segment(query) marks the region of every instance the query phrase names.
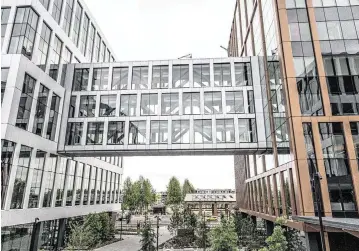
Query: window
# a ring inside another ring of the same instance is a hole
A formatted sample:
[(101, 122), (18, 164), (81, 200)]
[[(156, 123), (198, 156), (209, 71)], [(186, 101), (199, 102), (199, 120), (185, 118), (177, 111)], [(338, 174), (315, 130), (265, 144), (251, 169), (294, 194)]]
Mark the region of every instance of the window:
[(128, 85), (128, 67), (124, 67), (120, 68), (113, 68), (112, 83), (112, 90), (118, 90), (127, 89)]
[(140, 144), (146, 144), (146, 121), (130, 121), (129, 132), (129, 144), (135, 144), (133, 145)]
[(125, 126), (125, 122), (123, 121), (111, 121), (108, 123), (108, 127), (107, 144), (110, 145), (116, 144), (118, 145), (122, 145), (124, 144), (124, 140), (125, 134), (124, 135)]
[(7, 27), (9, 16), (11, 8), (1, 8), (1, 47), (3, 44), (3, 39), (5, 35)]
[(169, 72), (169, 67), (167, 66), (153, 66), (152, 71), (152, 89), (167, 88), (169, 87), (169, 75), (168, 70)]
[(75, 180), (76, 162), (72, 160), (68, 160), (66, 180), (67, 191), (66, 202), (66, 206), (71, 206), (74, 204), (72, 203), (74, 192), (75, 187), (74, 186)]
[(27, 182), (28, 170), (29, 170), (32, 151), (32, 148), (24, 145), (21, 145), (17, 166), (13, 191), (11, 202), (10, 209), (22, 209), (23, 207), (23, 201), (25, 193), (25, 190)]
[(36, 108), (34, 119), (33, 128), (32, 132), (37, 135), (42, 136), (42, 134), (44, 123), (47, 105), (47, 103), (49, 95), (49, 89), (43, 85), (41, 83), (40, 85)]
[(152, 115), (157, 115), (158, 113), (158, 94), (142, 94), (141, 99), (141, 116)]
[(89, 188), (90, 172), (90, 166), (85, 164), (84, 165), (83, 185), (83, 194), (84, 192), (83, 201), (82, 205), (87, 205), (89, 201), (89, 194), (90, 186)]
[(52, 31), (44, 21), (41, 32), (39, 45), (38, 49), (39, 51), (39, 55), (37, 64), (44, 72), (46, 68), (46, 66), (48, 56), (50, 40)]
[(61, 13), (63, 2), (63, 0), (54, 0), (52, 11), (52, 15), (55, 20), (59, 25), (60, 23)]
[(102, 41), (102, 44), (100, 54), (100, 61), (102, 62), (106, 62), (105, 54), (106, 50), (106, 45), (104, 41)]
[(82, 134), (83, 130), (83, 123), (81, 122), (69, 122), (67, 126), (66, 141), (66, 145), (80, 145), (81, 143)]
[(226, 112), (229, 113), (244, 113), (244, 103), (243, 92), (241, 91), (237, 91), (233, 92), (226, 92)]
[(289, 137), (287, 127), (287, 122), (285, 118), (274, 118), (274, 122), (276, 139), (277, 142), (287, 142), (289, 141)]
[(7, 78), (8, 78), (9, 68), (1, 68), (1, 104), (2, 104), (6, 88)]
[(87, 90), (89, 77), (89, 69), (75, 69), (74, 76), (73, 91), (83, 91)]
[(74, 23), (73, 27), (72, 40), (77, 47), (79, 43), (79, 37), (81, 25), (81, 20), (83, 9), (79, 2), (77, 2), (77, 6), (76, 7)]
[(100, 101), (100, 116), (107, 117), (111, 116), (115, 116), (116, 106), (116, 100), (117, 96), (115, 95), (102, 95)]
[(218, 114), (222, 113), (222, 93), (220, 92), (205, 92), (204, 95), (204, 113), (207, 114)]
[(89, 39), (88, 48), (87, 48), (88, 50), (86, 54), (86, 58), (87, 58), (89, 62), (92, 62), (94, 46), (96, 30), (93, 24), (91, 24), (89, 35)]
[(31, 60), (32, 56), (35, 39), (38, 21), (39, 17), (31, 7), (19, 7), (17, 9), (14, 23), (9, 45), (8, 54), (22, 54)]
[(101, 35), (100, 37), (99, 33), (97, 33), (95, 41), (94, 54), (93, 62), (99, 62), (100, 44), (101, 44)]
[(55, 139), (57, 124), (58, 119), (59, 115), (60, 97), (53, 93), (51, 102), (50, 111), (50, 115), (48, 123), (47, 130), (46, 138), (53, 141)]
[(39, 0), (42, 5), (43, 5), (46, 10), (50, 9), (49, 8), (50, 0)]
[(161, 99), (161, 114), (164, 115), (179, 115), (179, 94), (177, 93), (163, 93)]
[(146, 66), (139, 67), (137, 66), (138, 67), (133, 67), (132, 78), (132, 84), (131, 89), (135, 90), (142, 89), (148, 89), (148, 67)]
[(67, 163), (68, 159), (63, 157), (60, 157), (60, 162), (58, 167), (56, 171), (55, 187), (56, 195), (55, 207), (61, 207), (62, 205), (63, 200), (64, 196), (65, 178)]
[(172, 79), (173, 88), (188, 88), (189, 86), (189, 65), (174, 65), (172, 69)]
[(234, 121), (233, 119), (217, 119), (216, 122), (216, 137), (217, 143), (233, 143), (235, 142), (235, 138)]
[(194, 87), (209, 87), (210, 85), (210, 68), (209, 64), (202, 64), (198, 65), (193, 65), (193, 75)]
[(111, 54), (109, 50), (110, 49), (107, 49), (106, 54), (106, 61), (104, 62), (110, 62), (110, 54)]
[(62, 58), (62, 64), (63, 62), (61, 77), (61, 83), (60, 81), (61, 86), (63, 86), (65, 85), (65, 81), (67, 66), (68, 63), (69, 65), (72, 61), (72, 52), (66, 47), (65, 46), (64, 52)]
[(257, 142), (256, 125), (255, 119), (239, 119), (238, 122), (239, 143), (246, 142)]
[(111, 195), (110, 197), (111, 193), (112, 181), (112, 172), (110, 171), (108, 171), (107, 178), (107, 182), (106, 197), (106, 203), (109, 204), (111, 203), (111, 197), (110, 199)]
[(97, 174), (96, 178), (97, 176), (96, 187), (96, 204), (100, 204), (101, 188), (103, 183), (102, 180), (102, 174), (103, 170), (101, 168), (97, 168)]
[(95, 117), (96, 103), (96, 96), (92, 95), (94, 96), (81, 96), (80, 98), (79, 117)]
[(72, 21), (72, 17), (74, 5), (74, 0), (66, 0), (65, 13), (64, 15), (63, 28), (65, 32), (69, 37), (70, 35), (70, 29)]
[(208, 143), (212, 143), (212, 120), (194, 120), (194, 139), (195, 143), (204, 144)]
[(27, 130), (28, 125), (29, 121), (31, 108), (33, 100), (33, 94), (35, 86), (36, 80), (29, 75), (25, 73), (24, 82), (22, 92), (20, 99), (18, 110), (17, 118), (15, 126), (16, 126), (25, 130)]
[(183, 114), (189, 115), (190, 114), (200, 114), (200, 93), (183, 93)]
[(150, 143), (153, 144), (164, 144), (168, 143), (168, 121), (151, 121), (151, 128)]
[(128, 95), (122, 94), (120, 100), (120, 116), (136, 116), (137, 99), (137, 95), (135, 94)]
[(109, 69), (107, 68), (96, 68), (94, 69), (93, 70), (92, 89), (93, 90), (107, 90), (109, 89), (108, 86)]
[[(16, 225), (12, 226), (2, 227), (2, 238), (3, 242), (1, 248), (3, 251), (8, 250), (28, 250), (30, 249), (30, 245), (33, 229), (33, 223), (28, 223), (30, 224), (26, 224)], [(12, 237), (14, 236), (19, 236), (20, 234), (23, 239), (20, 243), (17, 238)]]
[(62, 50), (62, 47), (63, 43), (56, 35), (55, 38), (53, 47), (53, 51), (50, 58), (50, 67), (49, 76), (55, 80), (57, 80), (58, 76), (59, 67)]
[(2, 147), (1, 150), (1, 204), (1, 209), (3, 210), (5, 206), (6, 195), (9, 182), (10, 173), (12, 169), (14, 164), (15, 164), (16, 167), (16, 163), (13, 163), (13, 160), (16, 143), (6, 140), (1, 140)]
[(214, 64), (214, 85), (217, 86), (230, 86), (232, 85), (231, 80), (231, 73), (230, 64), (228, 63), (225, 64)]
[(86, 144), (89, 145), (101, 145), (103, 141), (104, 125), (104, 123), (102, 122), (90, 122), (88, 123), (87, 134), (87, 139)]
[(39, 207), (39, 203), (40, 191), (43, 175), (45, 160), (46, 153), (42, 151), (38, 150), (37, 149), (35, 161), (33, 169), (32, 179), (31, 182), (30, 191), (28, 203), (28, 208), (35, 208)]
[(175, 144), (189, 144), (190, 142), (190, 121), (188, 120), (173, 120), (172, 123), (172, 143)]
[(103, 170), (102, 173), (102, 188), (101, 186), (102, 192), (102, 199), (101, 203), (104, 204), (105, 204), (106, 198), (106, 185), (108, 181), (107, 178), (107, 172), (108, 172), (107, 170)]
[(47, 163), (44, 167), (44, 186), (43, 207), (51, 207), (52, 203), (53, 187), (54, 189), (54, 182), (57, 160), (58, 159), (57, 155), (51, 154), (50, 154), (48, 158), (46, 163)]
[(84, 164), (79, 162), (77, 162), (76, 172), (75, 189), (74, 187), (75, 193), (75, 205), (80, 205), (81, 200), (82, 186), (83, 177), (84, 171)]
[(235, 70), (235, 86), (248, 86), (252, 85), (251, 74), (251, 68), (250, 63), (236, 63), (234, 64)]
[(87, 50), (86, 48), (88, 35), (89, 27), (89, 21), (90, 23), (89, 17), (85, 13), (82, 27), (82, 32), (81, 34), (79, 47), (81, 52), (86, 56)]
[(94, 166), (93, 165), (91, 169), (90, 180), (90, 194), (91, 192), (90, 199), (90, 205), (94, 205), (95, 200), (95, 196), (96, 186), (96, 184), (98, 188), (100, 185), (101, 179), (98, 183), (96, 179), (97, 175), (97, 170), (98, 168)]

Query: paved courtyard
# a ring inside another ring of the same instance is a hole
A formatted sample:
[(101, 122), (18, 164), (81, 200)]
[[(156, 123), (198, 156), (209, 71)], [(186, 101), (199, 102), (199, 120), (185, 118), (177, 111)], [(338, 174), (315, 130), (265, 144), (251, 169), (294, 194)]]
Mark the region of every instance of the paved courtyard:
[[(138, 235), (124, 235), (123, 238), (124, 240), (114, 243), (94, 250), (97, 251), (138, 251), (140, 248), (140, 236)], [(159, 240), (159, 245), (172, 237), (168, 230), (167, 231), (167, 226), (161, 226), (159, 230), (159, 235), (160, 233)], [(119, 235), (116, 235), (117, 238), (119, 238)]]

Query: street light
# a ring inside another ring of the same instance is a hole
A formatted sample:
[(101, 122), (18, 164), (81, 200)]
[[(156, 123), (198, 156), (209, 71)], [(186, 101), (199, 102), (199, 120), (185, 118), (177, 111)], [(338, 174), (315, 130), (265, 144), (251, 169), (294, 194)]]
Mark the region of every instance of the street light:
[(159, 221), (161, 221), (160, 217), (159, 216), (159, 215), (156, 216), (157, 220), (157, 233), (156, 240), (157, 238), (156, 249), (158, 251), (159, 249)]

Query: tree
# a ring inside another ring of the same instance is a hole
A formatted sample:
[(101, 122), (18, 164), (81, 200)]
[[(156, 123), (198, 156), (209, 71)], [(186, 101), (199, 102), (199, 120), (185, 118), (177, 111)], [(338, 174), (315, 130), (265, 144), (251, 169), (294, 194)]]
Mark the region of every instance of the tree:
[(188, 179), (185, 179), (185, 180), (182, 187), (182, 198), (184, 201), (186, 194), (190, 193), (194, 193), (195, 191), (195, 190), (194, 186), (190, 183)]
[(197, 239), (197, 245), (201, 248), (210, 246), (210, 242), (209, 237), (210, 230), (205, 221), (203, 217), (198, 223), (198, 225), (195, 231), (196, 241)]
[(130, 177), (127, 177), (124, 182), (123, 187), (123, 204), (124, 208), (131, 210), (131, 211), (135, 209), (134, 196), (133, 189), (133, 185), (132, 181)]
[(303, 244), (303, 243), (300, 238), (298, 230), (290, 228), (287, 228), (286, 232), (285, 233), (286, 239), (288, 243), (288, 251), (305, 251), (306, 249)]
[(168, 229), (171, 234), (173, 235), (177, 235), (178, 228), (183, 225), (184, 220), (183, 218), (183, 214), (181, 209), (179, 206), (175, 205), (176, 206), (171, 207), (172, 213), (170, 220), (170, 224), (168, 225)]
[(288, 249), (288, 243), (285, 236), (285, 230), (282, 226), (285, 222), (284, 218), (279, 217), (276, 221), (276, 226), (274, 227), (273, 234), (266, 239), (267, 247), (260, 249), (260, 251), (287, 251)]
[(145, 221), (145, 223), (143, 228), (141, 231), (141, 238), (140, 243), (141, 241), (141, 247), (140, 251), (154, 251), (155, 249), (155, 241), (156, 235), (151, 225), (150, 221)]
[(184, 227), (188, 229), (194, 230), (197, 226), (197, 217), (191, 210), (187, 209), (186, 208), (183, 212), (183, 227)]
[(211, 241), (210, 240), (211, 246), (211, 250), (214, 251), (238, 251), (237, 243), (238, 241), (238, 237), (236, 233), (235, 225), (232, 219), (227, 220), (223, 219), (219, 225), (212, 229), (210, 233)]
[(177, 205), (181, 203), (182, 201), (182, 196), (180, 184), (177, 178), (176, 177), (172, 177), (169, 182), (169, 184), (167, 188), (167, 199), (166, 204), (169, 205)]
[(84, 225), (86, 224), (81, 224), (77, 222), (74, 222), (70, 224), (70, 229), (71, 235), (70, 233), (68, 244), (71, 249), (84, 250), (85, 250), (93, 245), (93, 236), (91, 231), (88, 226)]

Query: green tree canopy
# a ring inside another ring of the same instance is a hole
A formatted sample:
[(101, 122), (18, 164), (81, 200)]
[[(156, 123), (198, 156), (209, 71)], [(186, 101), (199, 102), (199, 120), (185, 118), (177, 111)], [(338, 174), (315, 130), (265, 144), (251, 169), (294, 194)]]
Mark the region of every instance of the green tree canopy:
[(186, 180), (185, 178), (185, 180), (182, 187), (182, 197), (184, 201), (184, 197), (185, 199), (186, 194), (190, 193), (194, 193), (195, 192), (195, 188), (194, 187), (187, 178)]
[(235, 225), (232, 219), (229, 220), (223, 219), (220, 224), (212, 229), (210, 233), (211, 250), (214, 251), (238, 251), (238, 245), (237, 247), (238, 237), (236, 231)]
[(182, 201), (182, 196), (180, 183), (176, 177), (172, 177), (169, 182), (167, 189), (167, 199), (166, 204), (169, 205), (177, 205), (181, 203)]
[(132, 210), (136, 209), (135, 208), (135, 204), (133, 190), (133, 185), (132, 181), (130, 177), (127, 177), (124, 182), (123, 185), (123, 204), (124, 208)]

